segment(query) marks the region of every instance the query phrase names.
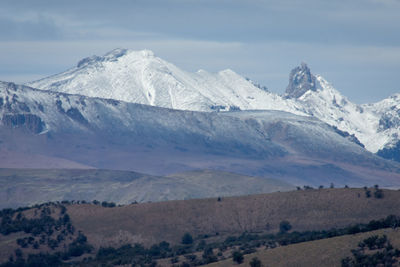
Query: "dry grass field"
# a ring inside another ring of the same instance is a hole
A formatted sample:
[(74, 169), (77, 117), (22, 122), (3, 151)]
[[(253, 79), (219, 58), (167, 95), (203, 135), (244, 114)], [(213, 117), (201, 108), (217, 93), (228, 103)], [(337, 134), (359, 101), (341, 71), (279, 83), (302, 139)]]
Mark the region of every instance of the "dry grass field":
[(400, 191), (384, 190), (384, 197), (380, 199), (372, 197), (367, 198), (364, 189), (318, 189), (235, 197), (222, 198), (219, 202), (217, 198), (135, 204), (112, 208), (107, 208), (89, 204), (73, 205), (67, 206), (68, 212), (75, 227), (80, 230), (88, 237), (88, 241), (96, 247), (103, 246), (117, 246), (127, 243), (139, 242), (148, 245), (163, 241), (178, 243), (185, 232), (191, 233), (194, 237), (206, 234), (212, 236), (217, 234), (220, 238), (245, 232), (277, 232), (281, 221), (288, 220), (293, 227), (293, 231), (318, 230), (344, 227), (357, 223), (366, 223), (374, 219), (381, 219), (390, 214), (400, 215)]

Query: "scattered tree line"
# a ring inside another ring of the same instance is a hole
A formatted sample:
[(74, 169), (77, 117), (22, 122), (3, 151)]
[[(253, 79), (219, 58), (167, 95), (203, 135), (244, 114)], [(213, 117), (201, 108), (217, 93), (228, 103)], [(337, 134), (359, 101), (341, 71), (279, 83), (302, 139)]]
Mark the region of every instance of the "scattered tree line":
[(386, 235), (381, 236), (375, 235), (365, 239), (359, 243), (357, 248), (352, 250), (352, 257), (347, 257), (341, 260), (342, 267), (351, 267), (374, 266), (393, 266), (397, 263), (400, 256), (400, 250), (394, 248), (388, 240)]
[(15, 260), (13, 255), (10, 255), (9, 259), (7, 262), (0, 265), (2, 267), (40, 267), (44, 266), (55, 267), (64, 265), (64, 261), (71, 259), (73, 257), (78, 257), (86, 253), (91, 252), (92, 246), (87, 243), (87, 238), (81, 233), (79, 233), (77, 238), (74, 239), (73, 242), (68, 245), (67, 249), (63, 251), (59, 251), (51, 254), (50, 253), (46, 253), (30, 254), (24, 257), (23, 253), (21, 249), (17, 249), (15, 252)]
[[(10, 254), (9, 261), (0, 266), (59, 266), (61, 262), (77, 256), (90, 252), (92, 248), (87, 242), (87, 238), (80, 232), (76, 232), (66, 211), (66, 207), (59, 203), (44, 203), (46, 204), (36, 205), (31, 209), (30, 216), (26, 218), (25, 211), (29, 208), (15, 209), (4, 209), (0, 211), (0, 234), (4, 235), (8, 235), (12, 233), (25, 232), (26, 236), (17, 239), (16, 242), (19, 247), (12, 256)], [(58, 251), (52, 254), (46, 253), (36, 253), (23, 256), (23, 250), (30, 248), (38, 250), (43, 247), (52, 251), (58, 248), (63, 252)]]
[[(365, 194), (366, 198), (370, 198), (373, 196), (378, 199), (380, 199), (384, 197), (384, 191), (378, 187), (380, 186), (376, 184), (373, 188), (369, 188), (365, 186), (364, 189)], [(313, 187), (308, 185), (304, 185), (302, 189), (299, 185), (295, 188), (299, 191), (302, 190), (314, 190), (315, 188)], [(325, 186), (321, 185), (317, 188), (319, 189), (323, 189), (324, 187)], [(331, 183), (329, 188), (334, 188), (334, 184), (332, 183)], [(349, 188), (348, 184), (343, 187), (345, 188)]]
[[(307, 231), (303, 232), (291, 231), (291, 226), (289, 221), (282, 221), (280, 224), (280, 231), (275, 234), (258, 234), (244, 233), (239, 236), (229, 236), (224, 241), (220, 241), (207, 243), (204, 236), (195, 238), (189, 233), (185, 233), (181, 239), (181, 244), (172, 246), (167, 242), (164, 241), (147, 248), (140, 244), (129, 245), (125, 245), (118, 248), (108, 247), (99, 249), (95, 257), (86, 259), (84, 264), (89, 266), (110, 265), (121, 265), (130, 264), (140, 266), (156, 266), (159, 259), (169, 258), (171, 263), (175, 266), (195, 266), (202, 265), (226, 259), (226, 253), (230, 251), (232, 260), (237, 263), (243, 262), (244, 255), (256, 252), (260, 248), (270, 249), (275, 247), (321, 239), (343, 235), (370, 231), (384, 228), (400, 226), (400, 218), (390, 215), (384, 219), (371, 221), (367, 224), (358, 224), (343, 228), (320, 231)], [(251, 266), (262, 266), (261, 261), (257, 258), (251, 260)], [(368, 247), (368, 240), (366, 243)]]
[[(58, 220), (51, 216), (51, 206), (46, 204), (41, 206), (35, 210), (36, 215), (32, 218), (26, 218), (21, 210), (15, 210), (9, 209), (0, 211), (0, 216), (1, 220), (0, 227), (0, 233), (4, 235), (17, 232), (24, 232), (32, 235), (36, 237), (42, 234), (49, 236), (51, 236), (55, 230), (59, 231), (62, 227), (64, 234), (73, 234), (75, 230), (70, 221), (69, 215), (65, 213), (65, 207), (60, 205), (60, 212)], [(38, 216), (37, 212), (41, 212)]]
[[(373, 187), (374, 193), (373, 191), (373, 196), (378, 199), (382, 199), (384, 197), (384, 193), (382, 189), (380, 189), (378, 185), (376, 185)], [(365, 187), (364, 188), (365, 196), (368, 198), (372, 197), (371, 196), (371, 190), (369, 188)]]

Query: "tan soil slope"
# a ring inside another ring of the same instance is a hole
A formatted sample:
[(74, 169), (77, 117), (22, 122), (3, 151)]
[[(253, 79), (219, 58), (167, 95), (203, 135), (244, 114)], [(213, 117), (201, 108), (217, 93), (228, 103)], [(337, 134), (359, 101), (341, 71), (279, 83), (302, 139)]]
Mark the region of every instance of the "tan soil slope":
[(195, 236), (202, 234), (214, 235), (218, 233), (222, 235), (237, 234), (247, 231), (251, 232), (268, 230), (273, 232), (277, 231), (279, 223), (283, 220), (288, 220), (296, 231), (327, 229), (334, 227), (343, 227), (353, 223), (369, 222), (370, 220), (383, 218), (390, 214), (400, 215), (400, 191), (384, 190), (384, 199), (366, 198), (364, 189), (325, 189), (321, 190), (307, 190), (237, 197), (222, 198), (221, 202), (215, 198), (130, 205), (116, 208), (105, 208), (93, 205), (72, 205), (67, 208), (74, 225), (88, 236), (89, 242), (97, 246), (120, 245), (129, 242), (142, 242), (147, 245), (164, 240), (171, 242), (179, 242), (184, 233), (188, 232)]

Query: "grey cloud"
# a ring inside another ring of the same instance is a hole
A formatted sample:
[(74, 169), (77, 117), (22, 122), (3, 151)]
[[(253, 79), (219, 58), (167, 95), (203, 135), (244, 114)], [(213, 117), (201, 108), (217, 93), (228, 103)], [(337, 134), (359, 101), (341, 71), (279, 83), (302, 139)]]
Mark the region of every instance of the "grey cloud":
[(63, 28), (67, 38), (105, 39), (109, 38), (136, 39), (135, 33), (139, 32), (172, 38), (207, 40), (251, 42), (279, 41), (321, 43), (389, 45), (400, 44), (400, 16), (399, 18), (400, 7), (395, 0), (382, 0), (383, 4), (376, 0), (361, 0), (347, 1), (343, 0), (331, 1), (310, 0), (304, 1), (285, 0), (277, 1), (263, 1), (249, 0), (245, 1), (209, 0), (143, 0), (129, 1), (125, 0), (111, 1), (98, 0), (82, 1), (71, 0), (49, 1), (40, 0), (34, 1), (12, 1), (6, 0), (4, 7), (17, 15), (26, 12), (39, 12), (51, 14), (64, 22)]
[(0, 32), (2, 33), (0, 36), (0, 40), (56, 40), (61, 38), (63, 30), (56, 25), (52, 19), (40, 15), (35, 18), (31, 19), (22, 19), (8, 18), (4, 17), (0, 18)]

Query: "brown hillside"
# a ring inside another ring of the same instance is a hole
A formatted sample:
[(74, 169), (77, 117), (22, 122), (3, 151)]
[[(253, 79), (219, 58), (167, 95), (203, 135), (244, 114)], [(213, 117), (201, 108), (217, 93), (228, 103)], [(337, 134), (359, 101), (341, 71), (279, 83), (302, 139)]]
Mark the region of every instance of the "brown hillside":
[(273, 249), (265, 250), (250, 254), (244, 256), (244, 262), (241, 264), (234, 264), (231, 258), (224, 261), (213, 263), (206, 266), (212, 267), (248, 266), (253, 257), (257, 257), (262, 262), (264, 266), (287, 267), (292, 266), (300, 267), (319, 266), (331, 266), (329, 267), (341, 266), (341, 259), (352, 256), (351, 250), (356, 248), (359, 242), (373, 235), (386, 235), (395, 248), (400, 248), (400, 229), (383, 229), (375, 231), (353, 235), (348, 235), (325, 239), (284, 246)]
[(367, 198), (364, 189), (322, 189), (320, 190), (306, 190), (239, 197), (222, 198), (220, 202), (216, 198), (139, 204), (113, 208), (106, 208), (99, 206), (86, 204), (68, 206), (68, 212), (76, 228), (83, 231), (88, 236), (88, 241), (96, 246), (119, 245), (130, 242), (141, 242), (147, 245), (165, 240), (169, 242), (179, 242), (184, 233), (188, 232), (195, 236), (202, 234), (214, 235), (218, 233), (222, 236), (241, 233), (245, 231), (253, 232), (266, 231), (276, 232), (279, 224), (282, 220), (288, 220), (296, 231), (327, 229), (335, 227), (344, 227), (354, 223), (366, 223), (373, 219), (383, 218), (390, 214), (400, 215), (400, 191), (384, 190), (384, 198), (380, 199), (374, 198), (372, 189), (372, 197)]

